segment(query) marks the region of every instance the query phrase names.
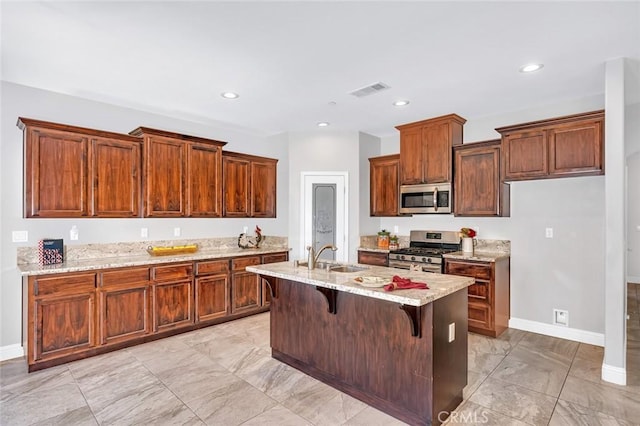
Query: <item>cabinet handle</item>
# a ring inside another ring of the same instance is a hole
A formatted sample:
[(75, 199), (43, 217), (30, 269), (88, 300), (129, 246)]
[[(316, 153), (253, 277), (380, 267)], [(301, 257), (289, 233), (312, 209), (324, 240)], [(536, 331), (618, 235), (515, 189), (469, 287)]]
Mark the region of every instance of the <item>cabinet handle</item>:
[(433, 195), (434, 211), (437, 211), (438, 209), (437, 201), (438, 197), (438, 189), (436, 188), (435, 187)]

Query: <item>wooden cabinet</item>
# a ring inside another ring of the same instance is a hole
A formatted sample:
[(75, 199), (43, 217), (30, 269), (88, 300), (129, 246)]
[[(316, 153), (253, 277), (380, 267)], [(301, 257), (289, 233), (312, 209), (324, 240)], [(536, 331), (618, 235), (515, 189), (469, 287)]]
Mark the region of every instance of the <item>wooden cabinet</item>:
[(129, 133), (144, 140), (144, 217), (220, 217), (222, 209), (222, 147), (227, 143), (207, 139), (178, 134), (155, 129), (140, 127)]
[(135, 217), (139, 215), (140, 191), (140, 139), (131, 136), (23, 118), (19, 118), (18, 125), (23, 131), (25, 156), (24, 173), (24, 217), (35, 217)]
[(98, 295), (99, 305), (98, 309), (99, 315), (100, 344), (104, 345), (108, 344), (137, 339), (151, 333), (150, 296), (150, 269), (146, 267), (135, 267), (102, 272), (98, 274), (99, 278)]
[(400, 168), (399, 164), (400, 160), (400, 154), (370, 158), (370, 216), (398, 216), (399, 212), (399, 184)]
[(496, 129), (502, 136), (502, 160), (504, 180), (523, 180), (604, 174), (604, 110), (503, 127)]
[(196, 263), (195, 295), (195, 319), (196, 323), (204, 322), (220, 318), (227, 316), (230, 312), (229, 260), (226, 259), (222, 260), (215, 260), (201, 261)]
[(223, 152), (223, 172), (224, 188), (223, 211), (225, 217), (276, 217), (276, 184), (277, 160), (268, 158), (230, 152)]
[(451, 259), (445, 258), (445, 274), (460, 275), (475, 278), (475, 283), (468, 288), (468, 327), (469, 331), (494, 337), (498, 336), (507, 329), (510, 316), (510, 261), (508, 257), (498, 259), (494, 262), (487, 262)]
[[(262, 264), (267, 264), (271, 263), (284, 262), (288, 261), (288, 252), (283, 253), (279, 253), (264, 255), (262, 257)], [(264, 307), (270, 306), (271, 302), (271, 291), (270, 286), (266, 280), (262, 279), (261, 282), (261, 293), (262, 291), (261, 305)]]
[(223, 155), (223, 187), (224, 191), (223, 204), (223, 216), (228, 217), (276, 217), (276, 186), (277, 160), (268, 158), (236, 153), (225, 151)]
[(96, 347), (96, 275), (92, 273), (78, 273), (74, 274), (43, 276), (31, 276), (28, 280), (27, 335), (27, 359), (29, 364), (45, 361), (75, 354)]
[(162, 331), (167, 329), (178, 328), (190, 325), (194, 322), (193, 315), (193, 307), (192, 303), (193, 297), (193, 265), (190, 261), (189, 263), (183, 263), (158, 266), (152, 268), (152, 305), (153, 327), (154, 332)]
[(452, 182), (452, 147), (462, 144), (463, 125), (467, 121), (454, 113), (449, 115), (407, 124), (395, 127), (400, 131), (400, 185), (414, 184)]
[(388, 266), (388, 253), (381, 252), (377, 252), (362, 250), (358, 250), (358, 263), (363, 264), (367, 264), (381, 266)]
[(456, 216), (509, 216), (510, 212), (510, 185), (501, 181), (501, 171), (500, 152), (501, 140), (483, 142), (462, 145), (454, 148), (454, 212)]
[(256, 274), (244, 271), (246, 267), (260, 264), (262, 259), (258, 256), (248, 256), (246, 257), (236, 258), (232, 260), (231, 297), (231, 313), (234, 314), (241, 312), (260, 308), (262, 301), (262, 283), (260, 277)]

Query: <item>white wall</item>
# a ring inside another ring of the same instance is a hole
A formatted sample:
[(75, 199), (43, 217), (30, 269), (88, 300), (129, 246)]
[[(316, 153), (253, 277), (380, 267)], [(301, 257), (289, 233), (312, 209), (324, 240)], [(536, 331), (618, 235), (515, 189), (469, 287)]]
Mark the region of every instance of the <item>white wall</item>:
[[(349, 201), (348, 205), (349, 217), (348, 225), (349, 241), (348, 259), (353, 262), (357, 257), (357, 248), (359, 244), (359, 214), (360, 206), (359, 197), (361, 190), (359, 163), (359, 133), (355, 131), (332, 131), (326, 128), (313, 132), (289, 132), (289, 156), (290, 168), (289, 201), (290, 215), (289, 232), (289, 243), (293, 250), (292, 259), (305, 258), (305, 253), (300, 251), (301, 243), (301, 172), (347, 172), (349, 183)], [(363, 183), (363, 188), (368, 188), (368, 183)]]
[[(21, 343), (21, 279), (16, 268), (16, 249), (17, 245), (34, 246), (39, 239), (49, 237), (64, 238), (66, 244), (80, 244), (143, 240), (140, 236), (140, 227), (146, 227), (150, 231), (148, 240), (171, 239), (173, 227), (180, 227), (184, 238), (229, 237), (238, 235), (246, 225), (252, 230), (257, 223), (267, 235), (286, 236), (289, 230), (288, 222), (288, 148), (286, 138), (274, 137), (267, 139), (232, 129), (216, 128), (206, 125), (109, 105), (4, 82), (2, 82), (0, 159), (1, 169), (0, 249), (2, 269), (0, 284), (0, 348)], [(229, 142), (224, 149), (278, 158), (278, 170), (277, 219), (93, 219), (22, 219), (22, 173), (23, 168), (22, 151), (22, 133), (15, 125), (19, 116), (116, 132), (127, 133), (140, 125)], [(29, 243), (11, 243), (11, 232), (15, 230), (26, 230), (29, 234)], [(78, 243), (69, 241), (69, 230), (74, 223), (79, 229)]]

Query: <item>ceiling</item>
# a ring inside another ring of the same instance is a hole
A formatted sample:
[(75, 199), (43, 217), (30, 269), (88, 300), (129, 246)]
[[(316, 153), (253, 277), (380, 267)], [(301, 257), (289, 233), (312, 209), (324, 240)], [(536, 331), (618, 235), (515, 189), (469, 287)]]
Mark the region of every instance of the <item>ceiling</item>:
[[(469, 119), (603, 94), (605, 61), (618, 57), (640, 58), (640, 1), (615, 2), (433, 2), (269, 1), (129, 2), (1, 2), (2, 80), (208, 124), (228, 126), (266, 135), (289, 131), (318, 131), (317, 122), (330, 122), (329, 130), (357, 130), (380, 136), (394, 134), (396, 125), (454, 112)], [(359, 99), (348, 93), (379, 81), (391, 88)], [(543, 70), (530, 74), (519, 73), (520, 66), (532, 62), (544, 63)], [(241, 94), (237, 100), (225, 100), (219, 95), (227, 90)], [(394, 108), (392, 102), (408, 98), (410, 105)]]

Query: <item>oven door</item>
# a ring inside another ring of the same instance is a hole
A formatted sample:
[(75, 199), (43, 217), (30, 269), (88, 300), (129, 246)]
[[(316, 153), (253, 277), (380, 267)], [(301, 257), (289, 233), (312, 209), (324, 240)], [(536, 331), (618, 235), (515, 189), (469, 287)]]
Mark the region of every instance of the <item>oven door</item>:
[(400, 188), (400, 214), (446, 213), (451, 213), (452, 209), (451, 207), (452, 195), (451, 185), (446, 182), (441, 184), (409, 185), (402, 185)]
[(388, 267), (390, 267), (407, 270), (418, 269), (424, 272), (435, 273), (442, 273), (442, 265), (434, 263), (420, 263), (394, 260), (390, 259)]

